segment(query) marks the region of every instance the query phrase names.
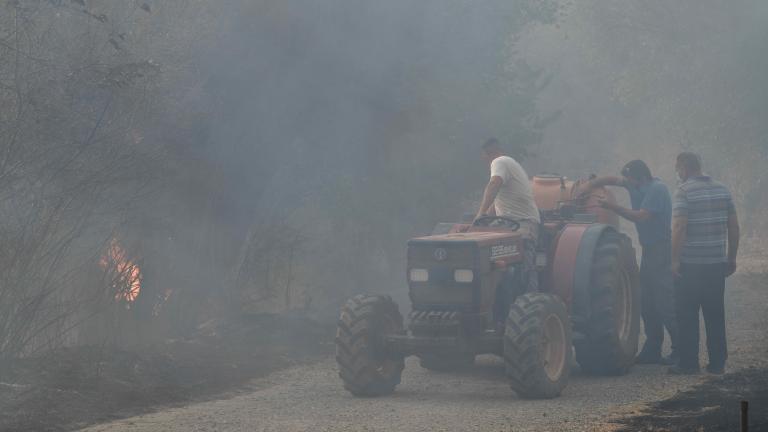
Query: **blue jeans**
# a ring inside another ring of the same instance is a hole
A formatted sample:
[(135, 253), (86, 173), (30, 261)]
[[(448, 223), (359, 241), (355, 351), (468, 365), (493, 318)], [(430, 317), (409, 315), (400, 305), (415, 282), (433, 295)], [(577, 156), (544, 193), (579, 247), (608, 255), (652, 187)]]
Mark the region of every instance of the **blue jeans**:
[(640, 280), (642, 296), (642, 316), (646, 338), (642, 352), (647, 355), (654, 356), (661, 356), (661, 350), (664, 339), (664, 328), (669, 333), (672, 344), (672, 350), (675, 351), (677, 347), (678, 324), (675, 316), (674, 299), (674, 280), (671, 270), (671, 244), (667, 241), (642, 247), (642, 257), (640, 271)]

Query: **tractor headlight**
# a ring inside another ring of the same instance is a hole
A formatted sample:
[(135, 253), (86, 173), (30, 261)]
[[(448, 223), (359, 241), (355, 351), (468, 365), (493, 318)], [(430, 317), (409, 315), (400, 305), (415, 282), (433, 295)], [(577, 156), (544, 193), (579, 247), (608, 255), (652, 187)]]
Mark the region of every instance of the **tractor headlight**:
[(454, 281), (461, 283), (469, 283), (473, 282), (474, 278), (474, 274), (472, 270), (466, 269), (458, 269), (454, 271)]
[(429, 272), (425, 269), (411, 269), (409, 273), (409, 280), (412, 282), (427, 282), (429, 279)]

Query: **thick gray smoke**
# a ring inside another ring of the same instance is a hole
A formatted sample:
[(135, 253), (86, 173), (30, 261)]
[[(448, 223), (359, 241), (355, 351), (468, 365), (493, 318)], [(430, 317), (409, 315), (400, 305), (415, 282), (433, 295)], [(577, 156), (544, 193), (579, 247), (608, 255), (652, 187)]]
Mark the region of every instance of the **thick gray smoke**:
[[(225, 245), (238, 245), (249, 230), (267, 230), (284, 222), (306, 239), (300, 248), (297, 284), (311, 284), (317, 300), (334, 299), (341, 293), (401, 288), (404, 243), (410, 235), (428, 232), (434, 222), (459, 218), (469, 192), (480, 188), (485, 175), (477, 146), (489, 136), (500, 136), (519, 155), (538, 142), (544, 121), (537, 113), (534, 99), (543, 82), (542, 75), (515, 56), (514, 41), (526, 23), (553, 20), (554, 9), (541, 2), (471, 1), (430, 2), (282, 1), (278, 2), (226, 2), (220, 39), (201, 67), (210, 75), (204, 85), (205, 102), (216, 107), (216, 118), (210, 120), (197, 150), (219, 179), (213, 188), (215, 222), (227, 228)], [(262, 262), (256, 263), (257, 273), (264, 270)], [(233, 247), (222, 255), (240, 250)]]
[(673, 187), (676, 181), (673, 167), (675, 154), (684, 149), (702, 153), (707, 171), (729, 184), (736, 195), (742, 221), (747, 228), (748, 236), (756, 240), (765, 229), (765, 219), (761, 217), (768, 203), (764, 189), (767, 179), (764, 167), (768, 159), (768, 131), (765, 120), (768, 113), (768, 25), (768, 5), (762, 1), (748, 0), (724, 3), (716, 1), (648, 1), (644, 2), (591, 0), (575, 2), (565, 6), (557, 26), (538, 26), (521, 38), (523, 56), (533, 64), (546, 69), (553, 77), (550, 86), (541, 93), (539, 101), (541, 110), (560, 110), (561, 118), (546, 129), (540, 153), (548, 156), (533, 164), (577, 176), (592, 172), (615, 175), (624, 162), (637, 158), (646, 159), (654, 172)]
[[(447, 0), (370, 2), (281, 0), (169, 1), (160, 3), (27, 1), (4, 4), (0, 68), (2, 175), (9, 220), (22, 221), (42, 237), (26, 248), (30, 262), (6, 272), (24, 304), (38, 301), (51, 311), (74, 290), (102, 283), (99, 259), (112, 236), (142, 270), (142, 293), (130, 310), (113, 313), (144, 322), (167, 319), (171, 329), (183, 329), (224, 312), (304, 309), (332, 315), (343, 297), (359, 292), (406, 292), (403, 280), (405, 240), (430, 231), (434, 223), (459, 219), (483, 185), (488, 170), (480, 160), (478, 146), (488, 136), (498, 136), (532, 173), (559, 172), (573, 177), (615, 173), (624, 161), (643, 157), (657, 174), (673, 185), (672, 157), (685, 148), (703, 153), (707, 169), (733, 187), (748, 236), (759, 246), (765, 222), (768, 147), (767, 8), (763, 1), (662, 1)], [(31, 239), (13, 223), (5, 222), (6, 245)], [(36, 38), (9, 38), (17, 24)], [(45, 284), (39, 293), (21, 281), (27, 277)], [(48, 270), (59, 278), (38, 278), (29, 268)], [(44, 252), (54, 239), (63, 246), (53, 255)], [(114, 305), (114, 294), (101, 292), (100, 301)], [(13, 257), (17, 247), (6, 246), (1, 256)], [(60, 231), (42, 229), (53, 220)], [(66, 256), (44, 263), (38, 257)]]
[[(477, 148), (488, 136), (498, 136), (520, 158), (539, 141), (548, 119), (536, 110), (536, 96), (547, 82), (542, 71), (529, 67), (517, 53), (519, 35), (529, 25), (553, 22), (558, 8), (548, 0), (387, 2), (266, 0), (132, 2), (27, 0), (3, 3), (0, 18), (0, 124), (0, 208), (7, 210), (2, 219), (4, 278), (3, 312), (0, 316), (0, 355), (13, 357), (37, 348), (46, 349), (49, 329), (73, 329), (75, 343), (163, 336), (159, 328), (183, 331), (209, 319), (244, 311), (335, 311), (341, 299), (356, 291), (405, 291), (402, 283), (405, 242), (412, 235), (428, 233), (435, 222), (459, 218), (487, 175)], [(122, 323), (142, 323), (136, 332)]]

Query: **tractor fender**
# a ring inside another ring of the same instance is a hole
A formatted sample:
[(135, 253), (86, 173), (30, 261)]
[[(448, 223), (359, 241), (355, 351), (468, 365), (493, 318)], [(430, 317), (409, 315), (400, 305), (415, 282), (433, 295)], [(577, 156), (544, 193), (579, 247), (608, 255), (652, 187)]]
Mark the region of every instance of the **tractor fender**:
[(615, 230), (611, 226), (604, 224), (568, 224), (560, 231), (552, 260), (552, 291), (563, 299), (569, 307), (575, 324), (585, 320), (590, 316), (590, 289), (592, 264), (596, 247), (600, 238), (606, 230)]

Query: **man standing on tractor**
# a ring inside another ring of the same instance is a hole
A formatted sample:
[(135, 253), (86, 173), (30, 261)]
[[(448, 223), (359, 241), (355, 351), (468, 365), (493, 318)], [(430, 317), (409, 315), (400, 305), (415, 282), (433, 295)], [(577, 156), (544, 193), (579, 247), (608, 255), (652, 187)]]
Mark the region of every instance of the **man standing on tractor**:
[(525, 254), (524, 269), (528, 279), (528, 292), (537, 292), (538, 280), (535, 267), (536, 247), (540, 218), (539, 211), (535, 203), (529, 178), (522, 166), (514, 159), (506, 154), (496, 138), (490, 138), (482, 146), (483, 157), (490, 165), (490, 179), (485, 189), (480, 207), (475, 217), (475, 221), (489, 214), (513, 219), (521, 225), (519, 229), (525, 240)]
[[(580, 195), (586, 195), (594, 189), (603, 186), (620, 186), (626, 188), (630, 195), (632, 209), (625, 208), (617, 204), (601, 200), (600, 205), (635, 223), (642, 250), (640, 273), (640, 281), (642, 289), (642, 315), (646, 337), (643, 348), (636, 358), (637, 364), (674, 364), (677, 359), (677, 325), (673, 299), (674, 281), (671, 269), (671, 221), (672, 207), (670, 194), (667, 187), (657, 178), (653, 177), (647, 165), (642, 160), (633, 160), (623, 167), (620, 177), (614, 176), (597, 177), (585, 183), (579, 188)], [(672, 353), (667, 358), (661, 355), (665, 326), (672, 342)]]
[(699, 372), (699, 308), (702, 312), (705, 323), (707, 348), (709, 357), (708, 372), (714, 374), (723, 374), (727, 357), (724, 299), (725, 279), (735, 272), (739, 241), (740, 229), (731, 194), (724, 185), (703, 174), (700, 158), (695, 153), (683, 152), (677, 156), (676, 167), (681, 183), (676, 191), (673, 208), (672, 271), (676, 277), (677, 316), (680, 329), (680, 356), (678, 365), (670, 368), (669, 372), (675, 374), (693, 374)]

